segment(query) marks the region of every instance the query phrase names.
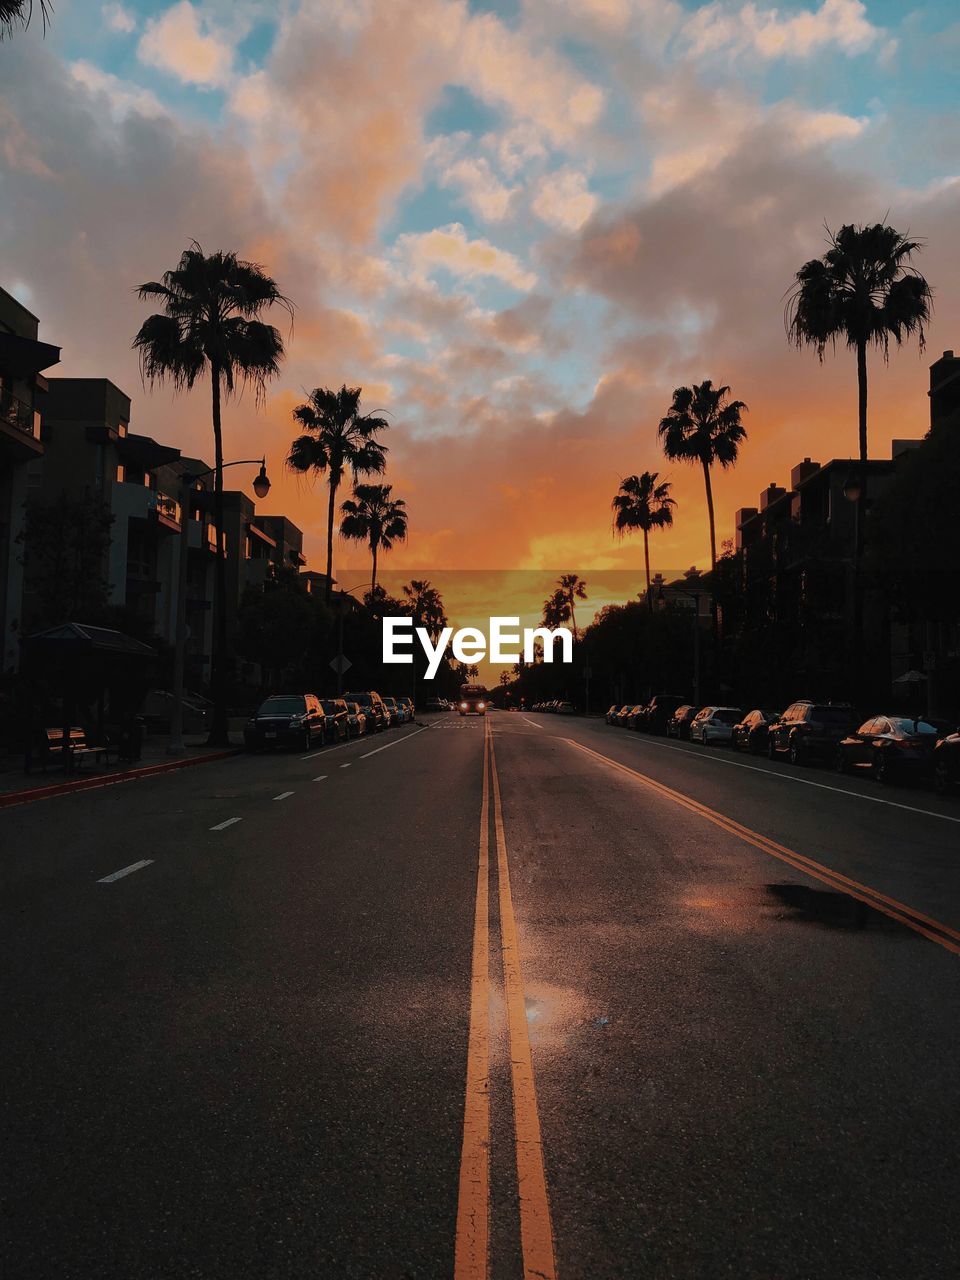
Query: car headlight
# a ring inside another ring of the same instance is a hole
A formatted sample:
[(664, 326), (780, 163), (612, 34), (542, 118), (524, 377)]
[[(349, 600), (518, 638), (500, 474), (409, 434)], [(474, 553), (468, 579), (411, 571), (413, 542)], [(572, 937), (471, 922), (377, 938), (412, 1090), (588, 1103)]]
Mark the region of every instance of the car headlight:
[(463, 701), (460, 705), (460, 709), (463, 710), (467, 710), (467, 703)]
[(478, 709), (480, 710), (484, 710), (485, 708), (485, 703), (479, 701), (478, 705)]

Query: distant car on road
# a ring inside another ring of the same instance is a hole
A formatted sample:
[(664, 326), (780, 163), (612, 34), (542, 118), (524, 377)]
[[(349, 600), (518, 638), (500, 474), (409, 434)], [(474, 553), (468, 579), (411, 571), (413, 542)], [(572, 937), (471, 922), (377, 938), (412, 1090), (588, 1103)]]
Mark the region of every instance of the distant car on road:
[(933, 758), (933, 775), (935, 787), (939, 793), (946, 794), (960, 786), (960, 728), (957, 731), (942, 738), (936, 745)]
[(254, 750), (269, 746), (291, 746), (309, 750), (314, 744), (324, 744), (325, 715), (319, 699), (313, 694), (273, 695), (263, 702), (244, 727), (244, 739), (247, 749)]
[(854, 730), (856, 723), (852, 707), (848, 704), (816, 703), (809, 700), (800, 700), (790, 705), (777, 720), (768, 726), (767, 747), (768, 756), (772, 761), (785, 752), (793, 764), (800, 765), (815, 757), (832, 759), (841, 740)]
[(727, 743), (731, 741), (734, 726), (743, 718), (742, 709), (733, 707), (711, 706), (700, 710), (691, 723), (689, 736), (691, 742), (699, 742), (704, 745), (712, 743)]
[(367, 717), (369, 732), (379, 732), (388, 727), (389, 723), (389, 715), (381, 697), (376, 691), (361, 691), (357, 692), (348, 692), (343, 695), (345, 701), (357, 703), (363, 710)]
[(837, 747), (835, 764), (838, 772), (869, 771), (876, 780), (884, 783), (909, 776), (920, 777), (932, 774), (938, 730), (924, 720), (905, 717), (877, 716), (865, 722), (854, 732), (843, 738)]
[(778, 719), (779, 713), (774, 711), (759, 709), (753, 709), (733, 729), (731, 744), (735, 749), (748, 751), (753, 754), (763, 754), (766, 750), (769, 725)]
[(324, 717), (324, 742), (343, 741), (348, 735), (348, 709), (345, 699), (326, 699), (321, 701)]
[(476, 714), (482, 717), (485, 716), (488, 704), (488, 694), (486, 689), (482, 686), (474, 684), (464, 684), (460, 690), (459, 712), (461, 716)]
[(667, 722), (666, 729), (667, 736), (680, 740), (689, 739), (691, 723), (699, 711), (698, 707), (692, 704), (682, 704), (673, 714)]

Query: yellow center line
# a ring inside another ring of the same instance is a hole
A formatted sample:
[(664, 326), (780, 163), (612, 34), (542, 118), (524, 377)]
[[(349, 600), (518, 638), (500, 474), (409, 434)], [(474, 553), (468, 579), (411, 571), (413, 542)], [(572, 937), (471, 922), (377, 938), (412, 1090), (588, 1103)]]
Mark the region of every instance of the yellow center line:
[(455, 1247), (455, 1280), (486, 1280), (488, 1271), (489, 1237), (489, 1163), (490, 1141), (489, 1052), (490, 985), (489, 974), (489, 738), (484, 734), (483, 777), (471, 986), (471, 1004), (466, 1077), (466, 1088)]
[(955, 954), (960, 954), (960, 932), (945, 924), (903, 903), (795, 851), (790, 849), (646, 775), (599, 753), (571, 738), (561, 739), (592, 758), (637, 781), (765, 853), (885, 914)]
[(494, 822), (497, 852), (500, 920), (505, 992), (510, 1048), (522, 1252), (525, 1280), (555, 1280), (556, 1274), (552, 1228), (547, 1190), (530, 1042), (526, 1015), (517, 930), (512, 901), (499, 781), (491, 732), (488, 725), (485, 737), (489, 743), (492, 778)]

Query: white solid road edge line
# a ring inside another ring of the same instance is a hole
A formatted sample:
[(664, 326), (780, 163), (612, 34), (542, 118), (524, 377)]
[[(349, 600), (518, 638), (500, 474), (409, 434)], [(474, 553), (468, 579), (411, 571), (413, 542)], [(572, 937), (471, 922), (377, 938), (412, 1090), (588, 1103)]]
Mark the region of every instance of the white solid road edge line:
[(408, 740), (430, 728), (430, 726), (424, 726), (424, 727), (380, 747), (360, 757), (360, 759), (366, 759), (404, 741)]
[(304, 756), (300, 757), (301, 762), (311, 760), (323, 756), (328, 755), (334, 751), (344, 749), (359, 742), (359, 738), (355, 738), (334, 746), (327, 747)]
[(241, 817), (232, 817), (224, 821), (211, 827), (210, 831), (221, 831), (243, 820)]
[(543, 730), (545, 726), (529, 719), (525, 717), (522, 717), (526, 723), (540, 730)]
[(153, 859), (141, 860), (102, 878), (98, 880), (98, 883), (106, 884), (111, 883), (120, 879), (147, 866), (152, 865)]

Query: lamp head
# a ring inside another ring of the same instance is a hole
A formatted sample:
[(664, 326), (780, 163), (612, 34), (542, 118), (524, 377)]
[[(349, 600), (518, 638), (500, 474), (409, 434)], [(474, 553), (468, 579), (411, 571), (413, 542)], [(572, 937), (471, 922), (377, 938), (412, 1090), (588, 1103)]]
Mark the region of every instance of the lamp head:
[(266, 497), (270, 490), (271, 484), (266, 472), (264, 459), (261, 464), (260, 470), (253, 483), (253, 490), (258, 499), (262, 499)]
[(843, 483), (842, 490), (844, 497), (849, 501), (854, 503), (858, 501), (860, 496), (861, 488), (859, 477), (852, 472)]

